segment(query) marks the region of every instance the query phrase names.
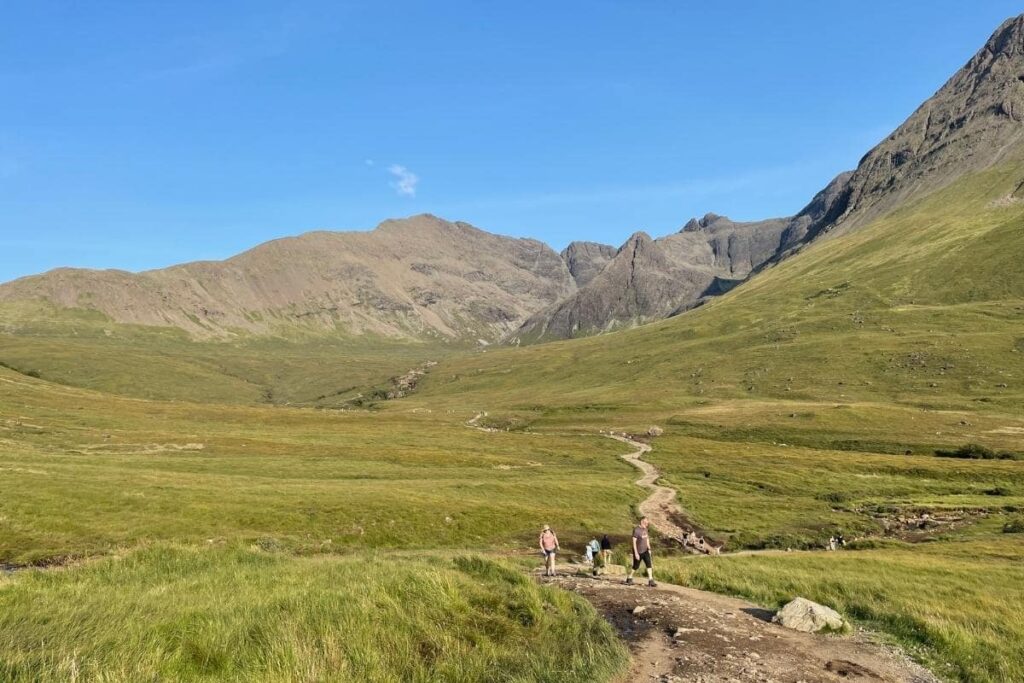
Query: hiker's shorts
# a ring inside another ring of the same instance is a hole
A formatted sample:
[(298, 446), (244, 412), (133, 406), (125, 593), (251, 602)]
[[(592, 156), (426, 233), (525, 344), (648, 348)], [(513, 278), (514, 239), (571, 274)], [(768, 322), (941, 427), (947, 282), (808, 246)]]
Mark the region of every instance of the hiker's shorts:
[(647, 569), (652, 569), (652, 560), (650, 551), (649, 550), (640, 554), (638, 558), (634, 556), (632, 568), (634, 571), (638, 569), (642, 561), (645, 564)]

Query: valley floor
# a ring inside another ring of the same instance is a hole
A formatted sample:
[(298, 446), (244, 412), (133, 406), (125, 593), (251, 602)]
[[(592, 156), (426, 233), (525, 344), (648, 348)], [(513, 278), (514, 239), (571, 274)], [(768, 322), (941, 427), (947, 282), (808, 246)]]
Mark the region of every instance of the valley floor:
[[(936, 459), (913, 435), (948, 430), (944, 444), (960, 443), (959, 432), (931, 426), (969, 420), (971, 430), (1003, 430), (994, 437), (1011, 443), (1021, 420), (1006, 415), (915, 412), (905, 407), (853, 403), (844, 409), (751, 402), (680, 406), (670, 411), (543, 411), (524, 428), (507, 423), (511, 416), (493, 412), (466, 426), (480, 408), (404, 399), (373, 412), (135, 400), (57, 385), (0, 368), (0, 564), (62, 566), (0, 574), (0, 679), (16, 681), (269, 680), (610, 680), (626, 670), (628, 653), (610, 625), (580, 595), (535, 584), (522, 570), (537, 565), (520, 554), (535, 545), (537, 529), (546, 522), (558, 529), (563, 547), (574, 552), (593, 536), (609, 532), (621, 553), (636, 511), (646, 509), (634, 468), (622, 460), (624, 446), (599, 432), (640, 434), (659, 423), (663, 431), (643, 458), (658, 469), (658, 486), (676, 490), (685, 518), (729, 550), (781, 548), (780, 552), (732, 557), (679, 555), (668, 542), (655, 548), (660, 580), (742, 597), (771, 610), (799, 595), (835, 607), (854, 622), (886, 636), (947, 680), (992, 682), (1024, 679), (1022, 534), (1012, 532), (1024, 500), (1024, 472), (1019, 461)], [(900, 453), (834, 449), (850, 432), (900, 445)], [(921, 521), (926, 510), (935, 521), (956, 511), (961, 522), (927, 527), (908, 538), (897, 520)], [(807, 552), (840, 528), (853, 543), (841, 553)], [(617, 590), (572, 580), (601, 609)], [(825, 677), (827, 662), (858, 661), (838, 654), (814, 658), (813, 669)], [(886, 421), (863, 422), (860, 417), (877, 413)]]

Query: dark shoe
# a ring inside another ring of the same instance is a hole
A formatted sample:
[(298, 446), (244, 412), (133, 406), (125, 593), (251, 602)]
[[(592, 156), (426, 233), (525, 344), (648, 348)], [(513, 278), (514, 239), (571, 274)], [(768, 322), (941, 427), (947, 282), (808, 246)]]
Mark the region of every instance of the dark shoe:
[(633, 585), (634, 584), (634, 580), (632, 577), (628, 577), (625, 581), (625, 584), (629, 585)]
[(648, 586), (651, 587), (657, 587), (658, 584), (652, 579), (650, 579), (648, 583)]

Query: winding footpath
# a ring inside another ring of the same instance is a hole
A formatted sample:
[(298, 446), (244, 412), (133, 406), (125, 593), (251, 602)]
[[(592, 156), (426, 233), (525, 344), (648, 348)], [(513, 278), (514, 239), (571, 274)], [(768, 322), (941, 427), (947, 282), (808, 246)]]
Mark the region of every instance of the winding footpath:
[(652, 492), (638, 506), (640, 514), (646, 516), (657, 531), (661, 534), (683, 543), (689, 531), (681, 526), (673, 519), (673, 515), (683, 516), (683, 512), (677, 501), (677, 490), (658, 484), (660, 472), (654, 465), (641, 458), (653, 448), (648, 444), (630, 439), (626, 436), (611, 434), (609, 437), (637, 449), (619, 457), (639, 469), (643, 475), (634, 483)]
[[(744, 600), (661, 582), (658, 588), (624, 584), (621, 577), (592, 577), (586, 574), (571, 574), (578, 568), (565, 564), (559, 567), (560, 577), (542, 580), (585, 597), (600, 611), (629, 646), (633, 658), (629, 673), (620, 680), (704, 683), (836, 683), (844, 680), (865, 683), (939, 683), (936, 677), (897, 650), (878, 641), (874, 634), (858, 629), (852, 635), (839, 637), (798, 632), (770, 623), (771, 612)], [(651, 492), (638, 508), (662, 535), (682, 540), (689, 532), (673, 520), (673, 516), (683, 517), (675, 489), (657, 483), (660, 473), (654, 465), (642, 459), (653, 447), (621, 435), (607, 435), (635, 449), (619, 457), (642, 472), (636, 484)], [(477, 424), (485, 412), (470, 421), (470, 426), (488, 432)]]

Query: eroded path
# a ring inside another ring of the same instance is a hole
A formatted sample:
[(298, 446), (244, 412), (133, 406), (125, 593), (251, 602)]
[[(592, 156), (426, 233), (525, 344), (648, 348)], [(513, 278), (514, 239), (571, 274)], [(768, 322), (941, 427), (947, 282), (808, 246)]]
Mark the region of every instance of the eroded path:
[[(626, 680), (704, 683), (731, 681), (746, 683), (833, 683), (839, 681), (859, 681), (863, 683), (939, 683), (934, 676), (898, 651), (873, 640), (870, 633), (860, 631), (845, 637), (801, 633), (770, 623), (771, 612), (743, 600), (664, 583), (655, 588), (625, 585), (621, 577), (595, 577), (574, 573), (576, 566), (560, 566), (561, 576), (545, 580), (587, 598), (609, 621), (631, 648), (633, 663)], [(635, 449), (621, 457), (642, 472), (636, 484), (649, 490), (650, 494), (638, 507), (660, 534), (681, 540), (689, 533), (672, 518), (682, 516), (675, 489), (657, 484), (660, 471), (641, 457), (652, 450), (651, 446), (620, 435), (611, 436)]]
[(649, 489), (652, 493), (638, 505), (641, 514), (647, 516), (654, 527), (659, 533), (682, 542), (689, 530), (683, 528), (673, 520), (673, 515), (682, 516), (682, 510), (678, 504), (676, 490), (656, 483), (660, 475), (659, 470), (652, 464), (641, 458), (653, 449), (650, 445), (619, 435), (609, 435), (614, 439), (635, 448), (635, 450), (620, 457), (641, 471), (642, 475), (636, 482), (638, 486)]
[(734, 681), (745, 683), (832, 683), (840, 681), (867, 683), (939, 683), (934, 676), (893, 649), (873, 641), (869, 633), (860, 632), (844, 637), (813, 635), (790, 630), (768, 622), (770, 613), (746, 601), (664, 583), (657, 588), (623, 585), (621, 577), (608, 578), (570, 575), (546, 580), (586, 598), (609, 620), (632, 650), (633, 662), (628, 676), (622, 680), (703, 683)]

